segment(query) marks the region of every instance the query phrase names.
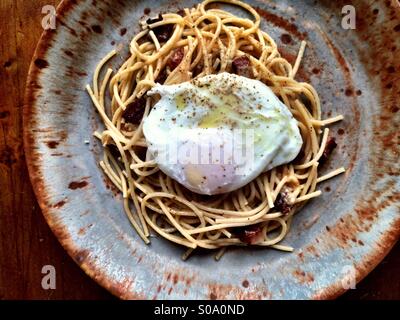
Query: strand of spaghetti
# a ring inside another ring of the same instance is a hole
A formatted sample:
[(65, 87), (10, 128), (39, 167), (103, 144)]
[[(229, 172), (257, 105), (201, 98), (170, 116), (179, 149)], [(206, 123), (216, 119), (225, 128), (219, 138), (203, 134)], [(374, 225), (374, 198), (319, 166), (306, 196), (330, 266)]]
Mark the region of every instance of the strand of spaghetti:
[(183, 261), (186, 261), (192, 253), (194, 250), (193, 248), (189, 248), (182, 256), (183, 257), (181, 257)]
[(95, 131), (93, 134), (93, 136), (97, 138), (97, 139), (101, 141), (102, 139), (102, 134), (98, 133), (100, 132)]
[(314, 192), (316, 189), (318, 173), (318, 169), (319, 163), (315, 163), (310, 174), (312, 177), (311, 183), (309, 188), (308, 193)]
[(332, 178), (336, 176), (345, 172), (346, 172), (346, 169), (343, 167), (341, 167), (323, 176), (317, 178), (317, 183), (319, 183)]
[(226, 54), (228, 61), (228, 67), (230, 67), (233, 59), (236, 54), (236, 39), (233, 33), (227, 26), (223, 25), (222, 28), (223, 31), (228, 35), (229, 41), (229, 45), (227, 48)]
[(217, 40), (219, 51), (221, 63), (221, 69), (220, 67), (221, 72), (225, 72), (227, 67), (227, 63), (226, 50), (227, 50), (225, 46), (221, 40), (220, 38)]
[(166, 232), (160, 228), (154, 223), (151, 220), (147, 214), (147, 212), (144, 208), (144, 216), (146, 221), (155, 232), (156, 232), (166, 239), (172, 242), (191, 248), (195, 249), (197, 246), (197, 244), (186, 240), (177, 236), (170, 234)]
[(311, 187), (315, 180), (315, 185), (316, 183), (316, 178), (318, 163), (316, 162), (317, 163), (313, 163), (309, 172), (309, 174), (306, 181), (302, 186), (302, 190), (301, 191), (300, 196), (302, 196), (306, 194), (311, 191), (311, 192), (313, 191)]
[(150, 176), (158, 172), (159, 172), (159, 170), (158, 166), (157, 166), (152, 169), (153, 170), (148, 171), (144, 171), (140, 170), (139, 169), (134, 167), (132, 170), (134, 171), (134, 173), (140, 177), (145, 177)]
[(176, 27), (173, 34), (169, 40), (162, 46), (158, 52), (150, 56), (145, 55), (140, 52), (136, 46), (132, 47), (132, 48), (141, 59), (145, 61), (146, 64), (149, 64), (159, 59), (173, 48), (179, 37), (180, 37), (183, 30), (182, 22), (181, 20), (181, 24), (176, 24)]
[[(253, 22), (247, 19), (245, 19), (234, 17), (227, 17), (222, 20), (222, 24), (226, 25), (239, 24), (246, 27), (250, 28), (253, 26)], [(240, 29), (233, 26), (231, 26), (231, 30), (234, 31), (239, 31)], [(242, 31), (243, 33), (243, 30)]]
[[(222, 246), (220, 245), (216, 245), (210, 244), (205, 240), (201, 240), (203, 241), (198, 241), (197, 243), (200, 248), (212, 250), (210, 249), (218, 249)], [(237, 242), (226, 242), (225, 246), (234, 245), (238, 243), (240, 243), (240, 241), (235, 241)]]
[(113, 90), (114, 97), (116, 100), (120, 108), (124, 111), (126, 110), (126, 106), (124, 102), (122, 101), (120, 96), (119, 95), (118, 87), (117, 84), (115, 84)]
[[(125, 103), (129, 100), (131, 92), (131, 85), (129, 84), (133, 84), (132, 80), (134, 76), (134, 73), (128, 73), (125, 78), (126, 79), (126, 83), (125, 81), (121, 81), (119, 88), (120, 87), (121, 94), (120, 94), (122, 101), (126, 102)], [(124, 131), (127, 133), (129, 132)]]
[(214, 247), (218, 248), (222, 245), (230, 245), (228, 244), (235, 245), (244, 245), (242, 246), (246, 245), (242, 243), (241, 242), (238, 238), (225, 239), (227, 238), (220, 238), (222, 239), (214, 240), (205, 239), (201, 241), (204, 244), (213, 244), (217, 245)]
[(321, 119), (321, 107), (320, 100), (318, 94), (314, 88), (308, 83), (301, 83), (301, 85), (304, 89), (303, 93), (306, 95), (307, 99), (308, 99), (312, 102), (312, 113), (314, 119), (319, 120)]
[[(156, 193), (149, 194), (144, 198), (142, 204), (141, 203), (142, 210), (145, 210), (145, 206), (144, 204), (150, 199), (156, 197), (163, 197), (176, 200), (184, 204), (193, 210), (197, 215), (203, 222), (204, 224), (204, 218), (202, 214), (196, 207), (186, 200), (171, 194), (160, 192), (154, 192)], [(195, 239), (190, 236), (190, 233), (183, 229), (176, 221), (170, 213), (168, 209), (159, 201), (158, 202), (158, 203), (174, 227), (188, 240), (193, 243), (195, 243)]]
[(270, 245), (271, 248), (279, 250), (279, 251), (292, 252), (294, 251), (294, 248), (289, 246), (282, 245), (276, 244), (272, 245)]
[[(279, 234), (279, 235), (272, 239), (268, 237), (268, 229), (268, 225), (267, 225), (263, 228), (263, 232), (265, 232), (265, 240), (262, 242), (258, 243), (258, 245), (263, 246), (270, 246), (276, 244), (282, 240), (285, 236), (287, 233), (287, 226), (286, 221), (280, 218), (278, 218), (273, 222), (278, 222), (277, 227), (281, 226), (281, 231)], [(275, 228), (269, 230), (270, 231), (274, 230)]]
[(189, 223), (192, 221), (182, 221), (181, 217), (177, 218), (177, 221), (181, 226), (187, 230), (192, 230), (196, 228)]
[[(142, 135), (143, 123), (143, 118), (138, 128), (136, 131), (134, 136), (128, 141), (124, 147), (125, 150), (127, 150), (131, 148)], [(143, 116), (146, 118), (150, 111), (151, 102), (151, 98), (147, 98), (146, 103), (145, 110)]]
[(270, 183), (269, 184), (267, 175), (264, 175), (263, 181), (265, 190), (266, 196), (268, 202), (268, 206), (271, 208), (275, 207), (274, 206), (273, 194), (271, 190)]
[(113, 50), (107, 54), (99, 63), (96, 67), (93, 78), (93, 82), (94, 94), (96, 98), (99, 97), (98, 82), (99, 75), (104, 65), (117, 53), (116, 50)]
[(157, 165), (155, 160), (151, 160), (151, 161), (139, 163), (129, 165), (132, 170), (138, 168), (140, 168), (153, 167)]
[(100, 161), (100, 163), (99, 163), (105, 173), (117, 188), (122, 192), (122, 188), (121, 183), (117, 181), (112, 173), (112, 169), (108, 168), (104, 162), (105, 161)]
[(207, 9), (207, 13), (212, 14), (214, 14), (218, 16), (222, 19), (223, 18), (235, 17), (236, 16), (227, 11), (221, 9), (217, 9), (209, 8), (211, 9)]
[(317, 191), (316, 191), (312, 193), (305, 195), (296, 199), (295, 202), (296, 203), (302, 202), (310, 199), (316, 197), (320, 196), (323, 193), (319, 190)]
[[(233, 239), (220, 239), (212, 241), (208, 240), (205, 240), (199, 241), (198, 245), (201, 247), (209, 249), (216, 249), (224, 246), (241, 245), (245, 245), (240, 240), (236, 238), (231, 238)], [(282, 240), (282, 234), (284, 238), (286, 231), (287, 233), (287, 227), (285, 223), (284, 227), (281, 232), (276, 238), (272, 239), (268, 239), (268, 240), (258, 244), (256, 245), (267, 246), (272, 246), (273, 244), (278, 242)]]
[(242, 223), (251, 222), (262, 219), (263, 221), (272, 220), (278, 218), (282, 216), (282, 212), (266, 213), (270, 210), (267, 206), (263, 211), (260, 212), (256, 215), (250, 217), (240, 218), (225, 218), (215, 219), (216, 223)]
[[(104, 159), (104, 163), (106, 167), (106, 168), (110, 170), (110, 174), (112, 174), (115, 180), (118, 182), (122, 190), (122, 181), (121, 181), (123, 177), (121, 168), (119, 166), (116, 160), (111, 156), (110, 152), (106, 149), (105, 150)], [(115, 169), (115, 170), (113, 169), (114, 167)], [(111, 161), (111, 165), (110, 163)]]
[(291, 75), (290, 73), (290, 78), (294, 79), (297, 73), (302, 59), (305, 51), (306, 45), (307, 44), (305, 41), (301, 41), (300, 49), (294, 65), (293, 68)]
[(286, 176), (284, 176), (279, 182), (277, 186), (273, 192), (273, 196), (276, 200), (276, 198), (281, 190), (288, 180), (288, 177)]
[(122, 142), (126, 143), (127, 141), (127, 139), (122, 136), (122, 135), (110, 120), (106, 114), (105, 113), (91, 89), (89, 85), (86, 88), (89, 94), (92, 99), (92, 101), (102, 118), (107, 127), (118, 136), (118, 139)]
[(205, 68), (205, 72), (209, 74), (211, 71), (210, 67), (210, 63), (207, 50), (207, 46), (206, 45), (203, 37), (200, 31), (197, 27), (194, 27), (194, 30), (196, 35), (199, 39), (199, 43), (201, 50)]
[[(197, 216), (196, 214), (191, 211), (180, 210), (176, 210), (172, 208), (170, 208), (171, 215), (172, 214), (173, 214), (185, 216), (189, 216), (193, 217)], [(203, 211), (199, 209), (203, 214), (205, 218), (208, 217), (212, 219), (216, 219), (220, 217), (219, 215), (218, 215)]]
[[(231, 238), (232, 236), (232, 234), (228, 231), (226, 229), (222, 229), (221, 232), (225, 234), (224, 235), (228, 238)], [(208, 217), (205, 217), (205, 220), (212, 225), (215, 225), (217, 222), (214, 220)]]
[(255, 20), (255, 22), (253, 26), (245, 32), (243, 34), (244, 38), (252, 33), (253, 33), (259, 28), (260, 24), (260, 17), (258, 13), (249, 5), (243, 2), (236, 0), (207, 0), (200, 4), (200, 9), (203, 15), (204, 14), (206, 13), (205, 7), (211, 3), (215, 2), (219, 2), (233, 4), (241, 7), (248, 11), (254, 16)]
[[(265, 191), (263, 180), (266, 175), (265, 174), (260, 176), (256, 179), (256, 190), (259, 195), (258, 201), (262, 201), (266, 199), (266, 189)], [(270, 208), (272, 208), (271, 205)], [(269, 203), (268, 204), (269, 206)]]
[[(122, 135), (126, 137), (125, 133), (121, 131), (121, 116), (124, 110), (119, 106), (118, 107), (114, 104), (112, 107), (114, 114), (112, 114), (112, 118), (111, 119), (109, 118), (111, 122), (114, 126), (116, 129), (120, 131)], [(109, 140), (108, 138), (102, 140), (104, 145), (105, 145), (109, 144)]]
[(217, 231), (213, 233), (214, 232), (209, 232), (205, 233), (206, 238), (210, 240), (216, 240), (220, 238), (222, 234), (222, 232), (220, 232), (226, 229), (223, 229), (221, 231)]
[(341, 121), (344, 119), (343, 115), (339, 115), (325, 120), (318, 120), (312, 119), (311, 122), (314, 125), (320, 126), (324, 126), (332, 124), (336, 122)]
[(246, 197), (245, 197), (243, 193), (243, 189), (239, 189), (237, 192), (238, 200), (241, 210), (242, 211), (247, 211), (250, 209), (247, 206), (249, 202), (248, 201)]
[(300, 165), (295, 165), (295, 169), (305, 169), (312, 166), (315, 163), (320, 159), (325, 149), (326, 143), (328, 138), (329, 130), (328, 128), (325, 128), (322, 140), (321, 145), (318, 152), (312, 160), (304, 164)]
[(131, 224), (134, 228), (138, 234), (146, 244), (148, 244), (151, 242), (142, 230), (136, 221), (133, 217), (131, 213), (127, 199), (124, 199), (124, 208), (127, 216)]
[(107, 71), (105, 76), (102, 82), (102, 84), (100, 90), (100, 96), (99, 100), (100, 104), (104, 110), (105, 108), (105, 94), (106, 88), (110, 78), (113, 71), (113, 70), (109, 68)]
[(245, 186), (241, 192), (241, 193), (243, 196), (245, 203), (246, 207), (245, 210), (249, 210), (249, 206), (248, 205), (253, 201), (256, 196), (256, 192), (257, 192), (254, 181), (252, 181), (246, 186)]
[[(170, 225), (166, 217), (165, 216), (161, 216), (154, 214), (151, 217), (151, 221), (158, 226), (165, 232), (170, 233), (174, 233), (177, 231), (176, 228), (172, 227), (170, 227)], [(159, 222), (160, 220), (160, 224)]]
[(153, 30), (151, 30), (150, 29), (149, 34), (152, 40), (155, 45), (157, 53), (159, 50), (160, 52), (161, 47), (159, 42), (156, 36), (155, 35)]
[(309, 133), (309, 138), (311, 143), (311, 147), (312, 153), (313, 155), (317, 154), (319, 146), (319, 143), (317, 135), (318, 134), (311, 122), (312, 117), (310, 113), (303, 103), (301, 103), (297, 98), (294, 103), (295, 107), (296, 107), (300, 114), (304, 119), (305, 124), (307, 128), (310, 132)]
[(250, 223), (247, 221), (248, 222), (228, 223), (223, 223), (195, 229), (187, 231), (187, 233), (191, 235), (206, 232), (223, 229), (230, 228), (247, 226), (257, 224), (266, 220), (264, 220), (258, 219), (260, 220), (255, 220)]
[(215, 256), (216, 257), (214, 257), (216, 261), (219, 261), (226, 251), (226, 249), (228, 248), (225, 247), (221, 248)]
[(116, 82), (125, 80), (128, 75), (131, 74), (144, 67), (145, 64), (142, 62), (136, 62), (135, 64), (123, 70), (119, 70), (117, 74), (112, 78), (111, 83), (111, 87), (113, 87)]
[[(134, 202), (134, 203), (136, 210), (136, 214), (137, 214), (142, 225), (143, 231), (146, 236), (150, 235), (149, 234), (148, 229), (138, 203), (137, 198), (134, 193), (134, 186), (132, 181), (133, 181), (129, 167), (130, 167), (127, 156), (123, 150), (123, 148), (121, 142), (119, 141), (117, 136), (115, 136), (113, 132), (109, 132), (110, 139), (111, 138), (112, 138), (115, 144), (121, 155), (121, 159), (123, 164), (125, 168), (125, 172), (127, 173), (127, 178), (131, 195), (131, 197)], [(124, 198), (126, 198), (126, 190), (124, 193)], [(123, 183), (121, 187), (124, 187)]]
[(224, 215), (241, 216), (251, 216), (257, 213), (263, 209), (267, 204), (267, 200), (264, 200), (260, 205), (253, 209), (247, 212), (240, 212), (215, 208), (209, 207), (197, 202), (193, 201), (193, 204), (197, 206), (199, 208), (205, 211), (207, 211), (213, 213)]
[[(288, 72), (285, 73), (289, 74), (293, 73), (293, 71), (292, 67), (288, 61), (283, 58), (276, 58), (272, 60), (267, 64), (267, 68), (270, 69), (276, 64), (277, 64)], [(285, 88), (287, 92), (293, 92), (291, 91), (290, 91)]]
[(210, 51), (218, 38), (221, 32), (222, 26), (222, 22), (220, 17), (216, 15), (207, 14), (200, 17), (200, 18), (196, 20), (194, 24), (196, 27), (203, 21), (207, 19), (214, 19), (216, 22), (216, 26), (217, 26), (214, 33), (212, 34), (212, 38), (210, 42), (207, 47), (207, 50)]

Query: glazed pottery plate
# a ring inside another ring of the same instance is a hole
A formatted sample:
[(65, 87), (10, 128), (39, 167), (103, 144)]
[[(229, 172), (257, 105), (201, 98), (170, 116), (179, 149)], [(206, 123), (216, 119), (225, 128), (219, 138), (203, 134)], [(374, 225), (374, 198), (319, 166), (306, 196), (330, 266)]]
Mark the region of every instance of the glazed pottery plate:
[[(33, 59), (28, 80), (24, 111), (25, 147), (31, 179), (45, 218), (63, 246), (88, 275), (120, 298), (169, 299), (317, 299), (337, 297), (347, 289), (353, 279), (360, 281), (379, 263), (398, 239), (400, 226), (399, 194), (400, 60), (400, 6), (398, 1), (351, 0), (357, 17), (355, 29), (349, 28), (346, 19), (348, 1), (288, 1), (247, 0), (261, 15), (263, 29), (275, 39), (283, 56), (293, 64), (302, 39), (307, 41), (307, 48), (298, 76), (298, 80), (310, 82), (319, 92), (324, 117), (343, 113), (346, 119), (330, 128), (339, 145), (321, 173), (343, 166), (347, 169), (346, 173), (320, 185), (323, 195), (309, 202), (294, 218), (290, 233), (283, 243), (295, 247), (294, 253), (284, 253), (269, 249), (238, 248), (229, 250), (218, 263), (211, 252), (198, 251), (185, 262), (180, 259), (184, 249), (158, 237), (151, 238), (151, 245), (146, 245), (140, 240), (124, 214), (121, 196), (113, 189), (98, 165), (102, 155), (102, 147), (93, 136), (94, 131), (102, 127), (84, 86), (91, 82), (94, 69), (101, 58), (114, 48), (118, 50), (118, 55), (110, 64), (116, 70), (128, 55), (129, 41), (139, 29), (138, 20), (150, 10), (150, 16), (194, 5), (196, 1), (63, 0), (58, 9), (56, 29), (44, 31)], [(244, 15), (243, 11), (228, 6), (235, 14)]]

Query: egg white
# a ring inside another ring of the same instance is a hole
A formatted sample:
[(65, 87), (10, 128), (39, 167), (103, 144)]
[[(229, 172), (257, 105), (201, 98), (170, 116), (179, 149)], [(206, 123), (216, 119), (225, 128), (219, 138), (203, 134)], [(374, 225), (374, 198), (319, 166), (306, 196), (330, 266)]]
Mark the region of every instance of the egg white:
[(297, 123), (288, 109), (278, 98), (269, 87), (259, 81), (227, 73), (219, 73), (176, 85), (156, 85), (147, 95), (160, 95), (160, 99), (155, 105), (144, 122), (143, 130), (148, 146), (149, 156), (154, 159), (163, 172), (190, 190), (200, 194), (214, 195), (235, 190), (247, 184), (265, 171), (290, 162), (297, 156), (303, 143)]

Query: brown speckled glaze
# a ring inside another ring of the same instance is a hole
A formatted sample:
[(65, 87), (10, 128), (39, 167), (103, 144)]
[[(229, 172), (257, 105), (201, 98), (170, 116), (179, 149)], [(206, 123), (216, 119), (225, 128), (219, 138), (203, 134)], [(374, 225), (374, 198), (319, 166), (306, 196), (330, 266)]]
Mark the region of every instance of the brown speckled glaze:
[(311, 82), (320, 94), (324, 116), (344, 114), (346, 120), (331, 127), (339, 146), (324, 167), (323, 172), (342, 165), (348, 169), (345, 174), (319, 186), (326, 193), (306, 205), (294, 219), (291, 232), (285, 241), (296, 249), (290, 254), (264, 249), (232, 249), (217, 263), (210, 253), (200, 251), (186, 262), (180, 260), (183, 249), (159, 238), (153, 238), (151, 246), (146, 246), (134, 232), (123, 212), (120, 194), (113, 191), (97, 164), (103, 150), (91, 135), (101, 124), (83, 87), (90, 82), (96, 63), (114, 47), (122, 52), (110, 65), (118, 67), (127, 55), (129, 40), (138, 29), (137, 22), (147, 8), (151, 8), (151, 14), (191, 6), (196, 1), (118, 1), (64, 0), (58, 9), (57, 29), (43, 34), (32, 61), (24, 106), (25, 149), (32, 183), (44, 215), (53, 231), (73, 259), (94, 279), (117, 296), (127, 299), (197, 298), (218, 299), (317, 299), (334, 298), (345, 291), (342, 284), (347, 274), (344, 267), (354, 266), (358, 282), (375, 267), (393, 246), (400, 234), (399, 152), (400, 146), (400, 6), (398, 1), (383, 1), (357, 0), (351, 1), (358, 13), (356, 30), (341, 29), (341, 8), (350, 1), (279, 1), (248, 0), (263, 17), (263, 28), (276, 39), (284, 57), (293, 63), (302, 38), (309, 43), (298, 77)]

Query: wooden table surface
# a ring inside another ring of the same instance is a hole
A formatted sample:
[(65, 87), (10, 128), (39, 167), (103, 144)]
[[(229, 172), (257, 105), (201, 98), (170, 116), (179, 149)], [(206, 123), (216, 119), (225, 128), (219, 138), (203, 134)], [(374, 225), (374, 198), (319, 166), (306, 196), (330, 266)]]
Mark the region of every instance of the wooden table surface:
[[(41, 21), (44, 16), (41, 12), (43, 5), (56, 5), (59, 0), (0, 0), (0, 168), (0, 299), (114, 299), (111, 295), (88, 277), (84, 273), (73, 261), (62, 248), (48, 227), (37, 204), (29, 179), (24, 156), (22, 137), (22, 111), (25, 82), (32, 54), (42, 31)], [(398, 243), (384, 261), (353, 290), (346, 293), (341, 299), (400, 299), (400, 246)], [(56, 290), (44, 290), (41, 285), (42, 277), (41, 269), (45, 265), (53, 265), (56, 271)]]

